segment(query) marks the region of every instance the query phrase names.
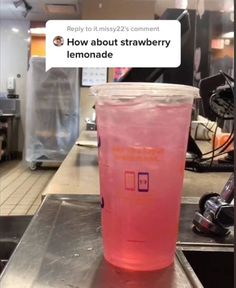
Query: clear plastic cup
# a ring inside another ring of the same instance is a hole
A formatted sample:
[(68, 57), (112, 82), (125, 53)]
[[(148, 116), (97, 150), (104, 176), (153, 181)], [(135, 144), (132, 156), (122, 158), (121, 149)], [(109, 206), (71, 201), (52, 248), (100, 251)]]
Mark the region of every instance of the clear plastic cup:
[(100, 192), (102, 211), (102, 231), (105, 259), (113, 265), (128, 269), (144, 271), (161, 269), (168, 266), (173, 262), (177, 237), (180, 206), (188, 133), (190, 125), (192, 104), (194, 96), (198, 96), (198, 89), (190, 86), (153, 83), (112, 83), (92, 87), (91, 91), (96, 96), (96, 114), (99, 145), (98, 153), (100, 182)]

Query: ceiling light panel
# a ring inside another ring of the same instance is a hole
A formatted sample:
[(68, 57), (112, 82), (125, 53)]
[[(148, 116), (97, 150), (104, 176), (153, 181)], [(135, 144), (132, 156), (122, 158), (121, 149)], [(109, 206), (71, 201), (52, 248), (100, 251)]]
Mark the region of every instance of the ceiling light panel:
[(44, 27), (38, 27), (34, 28), (31, 28), (30, 31), (32, 35), (45, 35), (46, 33), (46, 28)]

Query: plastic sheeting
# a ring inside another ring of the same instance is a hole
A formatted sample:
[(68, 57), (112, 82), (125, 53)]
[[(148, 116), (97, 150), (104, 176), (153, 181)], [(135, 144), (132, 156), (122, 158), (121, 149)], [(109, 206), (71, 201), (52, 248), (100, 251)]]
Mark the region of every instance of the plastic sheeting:
[(26, 115), (26, 161), (31, 162), (56, 161), (62, 161), (74, 144), (79, 134), (79, 80), (78, 69), (74, 68), (53, 68), (45, 73), (45, 57), (32, 57), (30, 61), (30, 65), (27, 77), (27, 92)]

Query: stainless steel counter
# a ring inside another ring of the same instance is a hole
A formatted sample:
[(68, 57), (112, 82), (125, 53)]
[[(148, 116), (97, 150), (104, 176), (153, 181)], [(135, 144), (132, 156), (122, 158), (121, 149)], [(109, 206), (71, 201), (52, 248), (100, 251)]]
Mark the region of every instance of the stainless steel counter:
[(187, 276), (179, 260), (176, 258), (173, 265), (163, 270), (151, 272), (133, 272), (120, 269), (111, 265), (104, 260), (102, 254), (102, 248), (100, 218), (100, 208), (98, 195), (47, 195), (44, 200), (39, 211), (34, 217), (0, 278), (0, 288), (58, 288), (62, 287), (65, 288), (177, 288), (200, 287), (193, 283), (195, 278)]
[[(42, 194), (44, 196), (51, 194), (82, 194), (99, 195), (99, 177), (97, 153), (97, 148), (85, 147), (74, 145), (69, 153)], [(182, 196), (187, 197), (196, 197), (198, 198), (206, 193), (212, 192), (219, 193), (228, 179), (231, 173), (200, 173), (185, 171), (183, 190)], [(206, 144), (210, 143), (203, 143)]]

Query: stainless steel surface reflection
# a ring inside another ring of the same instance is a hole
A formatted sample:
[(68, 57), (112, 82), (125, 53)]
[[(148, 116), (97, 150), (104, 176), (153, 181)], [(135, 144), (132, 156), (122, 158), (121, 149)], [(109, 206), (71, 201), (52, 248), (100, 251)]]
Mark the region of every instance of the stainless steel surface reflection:
[(97, 288), (124, 287), (131, 288), (148, 288), (183, 287), (192, 287), (180, 266), (178, 260), (175, 260), (175, 263), (169, 267), (165, 269), (157, 271), (143, 272), (139, 272), (124, 270), (115, 267), (110, 264), (103, 258), (99, 264), (98, 268), (94, 274), (93, 281), (90, 287)]
[(83, 196), (79, 195), (73, 196), (63, 196), (51, 195), (46, 197), (38, 212), (34, 217), (5, 269), (2, 274), (0, 280), (0, 288), (47, 288), (51, 287), (56, 288), (66, 287), (67, 288), (179, 288), (184, 288), (193, 287), (186, 275), (178, 259), (176, 257), (174, 264), (166, 269), (152, 272), (134, 272), (120, 269), (111, 265), (103, 259), (101, 232), (100, 215), (100, 205), (98, 196)]

